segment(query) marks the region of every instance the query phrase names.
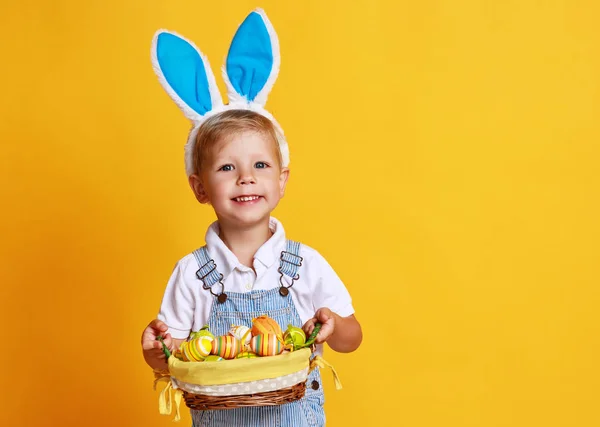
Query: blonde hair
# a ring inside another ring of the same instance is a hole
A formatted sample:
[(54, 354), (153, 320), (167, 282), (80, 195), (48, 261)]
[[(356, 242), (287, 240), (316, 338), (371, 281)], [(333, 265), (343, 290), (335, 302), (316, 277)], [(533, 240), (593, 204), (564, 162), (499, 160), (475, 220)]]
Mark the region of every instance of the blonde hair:
[(283, 161), (279, 146), (279, 142), (283, 137), (276, 128), (271, 120), (264, 116), (251, 110), (234, 109), (228, 110), (210, 117), (200, 126), (196, 138), (193, 153), (193, 165), (194, 173), (199, 174), (217, 142), (228, 136), (245, 131), (253, 131), (270, 137), (274, 144), (278, 159), (280, 169)]

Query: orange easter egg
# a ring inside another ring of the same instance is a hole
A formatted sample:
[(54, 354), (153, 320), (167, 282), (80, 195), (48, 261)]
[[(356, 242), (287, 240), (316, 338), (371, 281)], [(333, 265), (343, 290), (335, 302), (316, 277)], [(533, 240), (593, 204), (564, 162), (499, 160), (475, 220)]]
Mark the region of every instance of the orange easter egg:
[(232, 359), (236, 357), (240, 352), (242, 348), (241, 341), (238, 339), (230, 335), (223, 336), (219, 336), (214, 338), (212, 345), (211, 354), (220, 356), (225, 359)]
[(273, 356), (279, 354), (283, 351), (284, 347), (277, 335), (273, 334), (261, 334), (253, 337), (250, 342), (250, 348), (252, 351), (260, 356)]
[(251, 332), (253, 336), (264, 334), (273, 334), (280, 337), (282, 336), (282, 331), (278, 323), (273, 319), (265, 315), (263, 315), (253, 319)]

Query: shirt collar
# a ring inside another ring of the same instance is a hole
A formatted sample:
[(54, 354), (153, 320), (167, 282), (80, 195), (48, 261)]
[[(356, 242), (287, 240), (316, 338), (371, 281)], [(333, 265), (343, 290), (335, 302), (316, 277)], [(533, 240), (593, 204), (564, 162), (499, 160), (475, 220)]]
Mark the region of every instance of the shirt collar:
[[(224, 243), (219, 236), (219, 226), (218, 221), (214, 221), (208, 228), (205, 238), (209, 254), (216, 264), (217, 271), (223, 275), (225, 280), (237, 266), (242, 269), (248, 268), (241, 264), (235, 255)], [(273, 234), (257, 251), (254, 258), (268, 268), (272, 266), (279, 258), (281, 252), (285, 250), (286, 241), (284, 228), (280, 222), (271, 216), (269, 223), (269, 227)]]

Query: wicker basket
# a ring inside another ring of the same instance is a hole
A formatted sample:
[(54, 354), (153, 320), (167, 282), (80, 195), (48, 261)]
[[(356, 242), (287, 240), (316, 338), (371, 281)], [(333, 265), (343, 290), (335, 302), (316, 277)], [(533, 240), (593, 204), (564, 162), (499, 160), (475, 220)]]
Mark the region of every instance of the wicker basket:
[[(275, 356), (226, 360), (217, 362), (184, 362), (172, 356), (168, 359), (169, 372), (157, 376), (156, 382), (167, 381), (159, 399), (159, 409), (162, 414), (171, 414), (174, 399), (179, 419), (178, 407), (181, 396), (189, 408), (200, 410), (218, 410), (252, 406), (270, 406), (279, 405), (297, 400), (304, 396), (309, 372), (317, 366), (322, 359), (317, 356), (311, 359), (313, 347), (285, 353)], [(175, 398), (171, 395), (175, 391)]]
[(186, 404), (189, 408), (197, 410), (217, 410), (253, 406), (273, 406), (288, 403), (299, 399), (303, 397), (305, 392), (306, 386), (304, 382), (289, 387), (271, 391), (253, 394), (244, 395), (214, 396), (200, 394), (196, 394), (183, 391), (183, 397)]
[(164, 415), (170, 415), (175, 406), (175, 421), (180, 419), (179, 405), (182, 399), (189, 408), (197, 410), (222, 410), (243, 407), (280, 405), (301, 399), (305, 393), (308, 374), (317, 367), (328, 367), (332, 371), (336, 390), (342, 388), (335, 369), (318, 355), (312, 356), (315, 346), (291, 352), (286, 352), (277, 356), (237, 359), (214, 362), (184, 362), (172, 356), (168, 359), (169, 372), (156, 373), (155, 386), (160, 382), (167, 383), (159, 395), (159, 412)]

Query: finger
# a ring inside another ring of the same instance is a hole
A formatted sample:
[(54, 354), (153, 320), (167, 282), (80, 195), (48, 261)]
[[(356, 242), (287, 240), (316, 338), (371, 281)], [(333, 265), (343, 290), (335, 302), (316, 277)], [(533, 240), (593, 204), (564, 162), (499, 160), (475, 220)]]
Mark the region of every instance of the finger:
[(142, 350), (144, 351), (148, 351), (153, 349), (154, 348), (154, 342), (150, 341), (142, 341)]
[(308, 328), (313, 322), (314, 324), (314, 319), (310, 319), (306, 321), (302, 327), (302, 329)]
[(315, 343), (320, 344), (326, 342), (330, 335), (320, 331), (317, 335), (316, 340), (315, 338)]
[(326, 341), (333, 333), (333, 325), (329, 324), (330, 323), (326, 323), (322, 325), (321, 329), (317, 335), (316, 342), (318, 343), (322, 343)]
[(308, 320), (304, 325), (302, 329), (304, 330), (305, 334), (310, 335), (312, 332), (315, 326), (316, 319), (313, 318), (313, 319)]
[(151, 329), (148, 327), (146, 327), (143, 332), (141, 338), (142, 345), (144, 345), (145, 342), (149, 342), (154, 340), (155, 338), (155, 336)]
[(141, 337), (142, 342), (147, 341), (153, 341), (159, 336), (163, 333), (154, 329), (149, 326), (147, 326), (144, 330), (142, 334), (142, 339)]
[(158, 350), (162, 349), (162, 346), (160, 342), (153, 338), (151, 339), (144, 339), (142, 342), (142, 346), (143, 350), (147, 350), (158, 349)]
[(158, 342), (157, 339), (160, 335), (156, 335), (151, 329), (147, 328), (146, 329), (142, 335), (142, 347), (147, 346), (154, 346), (154, 343)]
[(332, 315), (331, 310), (327, 308), (322, 308), (317, 311), (317, 312), (315, 316), (316, 317), (318, 318), (320, 322), (324, 323), (331, 319)]
[(166, 334), (163, 339), (163, 340), (165, 344), (169, 350), (173, 351), (175, 346), (173, 340), (172, 336), (170, 334)]
[(144, 341), (142, 344), (142, 348), (144, 351), (157, 350), (161, 350), (162, 348), (160, 342), (152, 340), (153, 341), (147, 340), (149, 341)]
[(153, 319), (148, 326), (154, 330), (158, 332), (164, 332), (168, 330), (168, 326), (165, 323), (158, 319)]

